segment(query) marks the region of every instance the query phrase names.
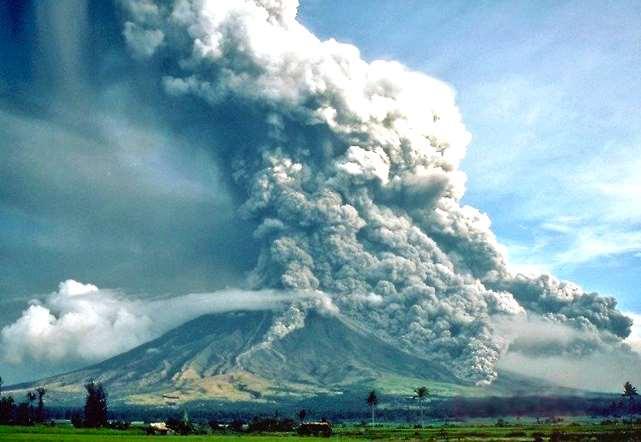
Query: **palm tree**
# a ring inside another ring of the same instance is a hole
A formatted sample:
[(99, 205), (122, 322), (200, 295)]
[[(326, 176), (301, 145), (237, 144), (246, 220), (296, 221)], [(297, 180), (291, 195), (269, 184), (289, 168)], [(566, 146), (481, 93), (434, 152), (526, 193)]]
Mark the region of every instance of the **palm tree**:
[(424, 400), (428, 397), (429, 393), (429, 391), (426, 386), (422, 386), (415, 389), (415, 394), (416, 394), (415, 398), (417, 398), (419, 402), (420, 418), (420, 422), (422, 426), (423, 424), (423, 404)]
[(378, 403), (378, 398), (376, 394), (375, 390), (371, 390), (367, 398), (367, 403), (371, 410), (371, 419), (372, 425), (374, 425), (375, 419), (375, 409)]
[(624, 383), (624, 390), (622, 395), (623, 397), (627, 397), (629, 400), (628, 404), (629, 412), (632, 413), (633, 411), (633, 401), (635, 397), (639, 395), (637, 391), (637, 387), (633, 386), (629, 381)]
[(29, 391), (26, 396), (29, 404), (29, 419), (27, 420), (31, 421), (32, 416), (34, 415), (33, 408), (33, 402), (36, 400), (37, 396), (35, 392)]
[(622, 395), (622, 396), (626, 397), (630, 400), (633, 400), (635, 396), (638, 396), (637, 387), (633, 386), (629, 381), (624, 384), (624, 391)]

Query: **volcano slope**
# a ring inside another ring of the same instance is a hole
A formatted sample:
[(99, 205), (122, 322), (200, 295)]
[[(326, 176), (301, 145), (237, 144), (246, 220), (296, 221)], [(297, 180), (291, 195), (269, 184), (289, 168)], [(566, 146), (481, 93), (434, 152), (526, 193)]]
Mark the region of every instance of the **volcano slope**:
[(462, 383), (443, 366), (429, 361), (429, 355), (411, 355), (383, 341), (343, 317), (316, 312), (309, 315), (303, 328), (294, 331), (279, 339), (269, 340), (267, 336), (275, 313), (255, 311), (205, 315), (189, 322), (144, 345), (88, 368), (13, 387), (15, 393), (40, 385), (47, 386), (49, 401), (61, 404), (79, 403), (83, 396), (83, 385), (91, 379), (104, 383), (113, 403), (154, 406), (199, 401), (268, 404), (295, 403), (320, 396), (349, 401), (349, 397), (360, 397), (372, 387), (388, 395), (408, 396), (418, 385), (427, 385), (435, 396), (473, 396), (527, 394), (567, 394), (568, 390), (538, 381), (503, 372), (492, 385), (483, 387)]

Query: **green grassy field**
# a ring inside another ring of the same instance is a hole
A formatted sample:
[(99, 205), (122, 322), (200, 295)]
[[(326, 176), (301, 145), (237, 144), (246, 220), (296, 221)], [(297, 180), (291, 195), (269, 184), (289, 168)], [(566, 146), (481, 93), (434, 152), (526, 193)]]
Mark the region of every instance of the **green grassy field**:
[(328, 439), (302, 438), (286, 435), (256, 435), (214, 435), (192, 436), (148, 436), (140, 429), (135, 429), (124, 431), (102, 430), (76, 429), (67, 426), (61, 427), (0, 427), (0, 441), (10, 441), (77, 442), (105, 442), (130, 441), (134, 442), (143, 441), (147, 442), (155, 440), (166, 441), (188, 441), (192, 442), (205, 441), (231, 441), (235, 440), (268, 442), (276, 440), (281, 441), (285, 438), (292, 440), (304, 439), (308, 441)]
[[(585, 440), (608, 441), (641, 440), (641, 425), (613, 424), (604, 425), (572, 423), (568, 424), (546, 425), (523, 424), (500, 427), (492, 425), (466, 424), (430, 427), (419, 429), (401, 426), (387, 425), (372, 427), (348, 426), (336, 426), (333, 438), (345, 441), (356, 440), (411, 440), (444, 441), (533, 441), (538, 433), (547, 441), (555, 432), (564, 441), (581, 441)], [(53, 442), (94, 441), (98, 442), (109, 441), (148, 441), (158, 439), (164, 441), (178, 440), (183, 441), (232, 441), (236, 440), (266, 442), (277, 440), (300, 441), (317, 441), (328, 440), (323, 438), (301, 437), (291, 434), (246, 435), (242, 434), (191, 436), (146, 436), (141, 428), (124, 431), (76, 429), (69, 426), (47, 427), (0, 427), (0, 441), (44, 441)]]

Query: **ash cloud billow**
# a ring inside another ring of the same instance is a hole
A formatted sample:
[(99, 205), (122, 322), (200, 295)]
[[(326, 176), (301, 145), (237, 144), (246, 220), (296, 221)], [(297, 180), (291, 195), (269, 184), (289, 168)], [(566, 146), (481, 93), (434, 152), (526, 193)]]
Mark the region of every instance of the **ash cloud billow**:
[[(177, 100), (196, 100), (206, 104), (214, 116), (233, 108), (234, 124), (211, 144), (240, 200), (238, 214), (256, 222), (255, 236), (260, 242), (257, 263), (249, 279), (253, 289), (318, 290), (330, 294), (339, 311), (410, 352), (449, 364), (461, 380), (480, 383), (491, 382), (497, 375), (497, 363), (511, 342), (497, 325), (498, 318), (522, 318), (532, 315), (576, 329), (600, 342), (619, 342), (629, 334), (631, 321), (617, 310), (615, 300), (593, 294), (547, 275), (528, 277), (511, 272), (485, 214), (461, 203), (466, 177), (458, 168), (470, 140), (455, 102), (455, 94), (447, 84), (391, 61), (363, 61), (356, 47), (331, 40), (321, 41), (296, 20), (297, 0), (178, 0), (172, 1), (122, 0), (126, 16), (122, 32), (135, 56), (145, 62), (162, 61), (160, 78), (167, 93)], [(303, 300), (292, 303), (272, 327), (275, 338), (304, 325), (305, 313), (313, 304)], [(219, 124), (213, 116), (208, 123), (212, 128)]]

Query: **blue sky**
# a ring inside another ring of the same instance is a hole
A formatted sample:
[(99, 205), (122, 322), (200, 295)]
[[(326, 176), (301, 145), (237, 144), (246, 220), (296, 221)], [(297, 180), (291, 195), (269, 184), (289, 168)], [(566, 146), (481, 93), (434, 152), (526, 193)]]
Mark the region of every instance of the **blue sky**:
[(577, 282), (587, 289), (617, 296), (623, 309), (641, 311), (638, 288), (641, 284), (641, 172), (641, 70), (641, 2), (429, 2), (408, 0), (400, 2), (343, 1), (303, 1), (300, 14), (303, 22), (319, 36), (353, 42), (367, 59), (396, 59), (409, 66), (445, 80), (457, 90), (460, 108), (473, 138), (463, 168), (469, 176), (465, 202), (490, 214), (497, 237), (508, 249), (511, 262), (524, 270), (542, 269)]

